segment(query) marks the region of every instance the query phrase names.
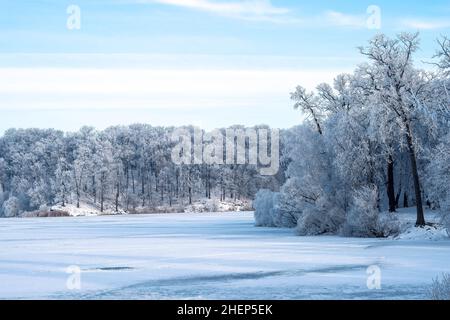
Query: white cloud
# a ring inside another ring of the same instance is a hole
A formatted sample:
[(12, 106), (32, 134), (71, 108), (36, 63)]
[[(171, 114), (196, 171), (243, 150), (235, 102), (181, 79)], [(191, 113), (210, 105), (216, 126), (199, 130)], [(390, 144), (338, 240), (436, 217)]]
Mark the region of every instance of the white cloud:
[(321, 82), (330, 82), (338, 72), (315, 70), (205, 70), (199, 69), (179, 70), (130, 69), (56, 68), (0, 68), (0, 109), (37, 109), (41, 108), (60, 109), (75, 108), (79, 109), (130, 108), (183, 108), (187, 110), (200, 108), (257, 107), (262, 105), (269, 106), (290, 105), (289, 94), (299, 83), (311, 89)]
[(183, 7), (191, 9), (214, 13), (219, 15), (252, 20), (271, 20), (275, 21), (277, 17), (287, 15), (290, 11), (289, 9), (282, 7), (277, 7), (272, 5), (270, 0), (251, 0), (227, 2), (223, 1), (199, 0), (138, 0), (138, 2), (145, 3), (156, 3), (175, 6)]
[(310, 16), (297, 16), (293, 14), (291, 8), (274, 6), (270, 0), (234, 0), (232, 1), (218, 0), (131, 0), (140, 3), (159, 4), (175, 6), (207, 12), (227, 17), (253, 21), (264, 21), (276, 23), (281, 23), (294, 24), (298, 26), (309, 27), (342, 27), (363, 28), (367, 28), (367, 18), (366, 11), (359, 14), (349, 14), (332, 10), (323, 12)]
[(450, 21), (448, 20), (436, 19), (431, 20), (415, 19), (403, 19), (401, 22), (402, 27), (411, 28), (409, 29), (426, 30), (430, 30), (441, 29), (450, 28)]

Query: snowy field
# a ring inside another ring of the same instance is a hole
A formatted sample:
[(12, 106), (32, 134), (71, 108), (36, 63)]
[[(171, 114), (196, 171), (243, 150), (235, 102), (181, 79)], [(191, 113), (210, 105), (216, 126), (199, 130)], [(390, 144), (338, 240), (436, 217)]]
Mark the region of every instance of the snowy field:
[[(103, 216), (92, 217), (0, 219), (0, 298), (77, 299), (418, 299), (427, 298), (427, 291), (433, 277), (450, 270), (450, 240), (404, 240), (354, 239), (335, 237), (297, 237), (292, 230), (282, 229), (254, 228), (252, 213), (234, 213)], [(368, 290), (366, 269), (371, 265), (377, 265), (381, 270), (381, 289)], [(68, 266), (80, 267), (80, 289), (67, 289), (67, 280), (71, 275), (65, 272)]]

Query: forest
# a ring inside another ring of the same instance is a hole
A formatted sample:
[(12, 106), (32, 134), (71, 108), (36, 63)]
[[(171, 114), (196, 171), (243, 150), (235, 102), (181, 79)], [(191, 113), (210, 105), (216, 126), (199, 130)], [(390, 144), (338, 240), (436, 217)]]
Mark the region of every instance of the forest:
[(421, 227), (427, 225), (424, 208), (440, 210), (444, 221), (449, 225), (448, 216), (450, 209), (450, 97), (449, 93), (450, 51), (450, 39), (443, 37), (437, 40), (437, 53), (424, 63), (428, 70), (423, 70), (417, 67), (418, 62), (414, 60), (420, 46), (419, 33), (402, 33), (394, 37), (379, 35), (370, 40), (367, 45), (358, 49), (367, 61), (357, 67), (352, 74), (337, 75), (333, 84), (320, 84), (313, 93), (300, 86), (290, 95), (295, 107), (309, 116), (307, 122), (286, 132), (285, 143), (287, 147), (284, 156), (287, 165), (286, 174), (287, 179), (279, 193), (261, 189), (254, 202), (256, 223), (262, 226), (296, 227), (300, 235), (335, 234), (360, 237), (385, 237), (399, 233), (399, 223), (396, 210), (403, 207), (416, 207), (416, 226)]
[[(64, 208), (68, 202), (79, 207), (81, 203), (87, 203), (97, 207), (101, 213), (107, 209), (113, 212), (135, 212), (138, 208), (144, 212), (159, 204), (169, 207), (190, 204), (197, 199), (214, 199), (230, 201), (253, 198), (257, 191), (262, 188), (277, 189), (283, 178), (282, 169), (276, 176), (263, 176), (259, 173), (257, 165), (248, 163), (238, 164), (177, 163), (171, 158), (171, 154), (178, 142), (172, 139), (172, 134), (177, 128), (154, 127), (144, 124), (136, 124), (128, 126), (111, 127), (101, 131), (86, 126), (74, 133), (66, 133), (52, 129), (10, 129), (0, 139), (0, 199), (3, 217), (19, 216), (24, 212), (36, 210), (58, 204)], [(205, 134), (204, 130), (186, 126), (183, 130)], [(236, 126), (228, 130), (244, 130), (243, 126)], [(266, 125), (259, 128), (266, 130)], [(224, 158), (227, 151), (224, 147)], [(207, 141), (201, 143), (206, 146)]]

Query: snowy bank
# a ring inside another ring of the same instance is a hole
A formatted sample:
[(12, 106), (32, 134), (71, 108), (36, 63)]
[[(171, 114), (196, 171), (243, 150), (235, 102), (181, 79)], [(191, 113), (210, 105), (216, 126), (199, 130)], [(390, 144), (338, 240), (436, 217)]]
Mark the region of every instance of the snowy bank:
[(25, 217), (40, 217), (63, 216), (73, 216), (71, 217), (86, 216), (115, 215), (128, 214), (148, 214), (171, 213), (196, 213), (219, 212), (233, 212), (252, 211), (251, 200), (238, 200), (220, 201), (216, 199), (202, 199), (193, 202), (192, 204), (181, 205), (177, 204), (173, 205), (160, 205), (152, 207), (139, 207), (126, 211), (120, 208), (118, 213), (116, 212), (113, 206), (105, 205), (103, 212), (100, 209), (99, 204), (92, 204), (85, 202), (80, 202), (80, 206), (78, 207), (74, 204), (56, 205), (36, 211), (29, 212), (25, 212), (20, 216)]
[(410, 208), (406, 208), (396, 209), (398, 210), (397, 214), (401, 223), (401, 233), (393, 239), (400, 240), (427, 240), (436, 241), (449, 239), (450, 234), (447, 229), (442, 223), (442, 214), (436, 210), (425, 210), (425, 217), (427, 225), (423, 227), (415, 227), (416, 217), (416, 210), (415, 206)]

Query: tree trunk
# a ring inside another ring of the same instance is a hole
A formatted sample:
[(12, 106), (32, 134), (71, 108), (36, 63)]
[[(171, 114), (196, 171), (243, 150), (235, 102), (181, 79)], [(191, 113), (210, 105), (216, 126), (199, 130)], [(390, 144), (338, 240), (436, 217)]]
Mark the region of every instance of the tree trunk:
[(189, 201), (190, 206), (192, 203), (192, 190), (190, 186), (188, 187)]
[(399, 204), (401, 193), (401, 189), (399, 189), (396, 195), (395, 202), (396, 209), (397, 208), (399, 208)]
[(131, 169), (131, 173), (132, 185), (132, 190), (133, 194), (136, 194), (135, 185), (134, 169)]
[(407, 135), (406, 137), (408, 146), (411, 165), (412, 174), (414, 183), (415, 195), (416, 199), (417, 215), (416, 226), (425, 226), (425, 221), (423, 209), (422, 199), (422, 195), (419, 177), (417, 166), (417, 162), (415, 149), (412, 138), (412, 132), (409, 123), (406, 123)]
[(63, 185), (63, 189), (62, 200), (62, 207), (65, 207), (66, 189), (64, 182), (62, 185)]
[(96, 186), (95, 175), (92, 175), (92, 182), (93, 200), (94, 204), (96, 203), (97, 195), (96, 190)]
[(102, 172), (100, 180), (100, 211), (103, 212), (104, 210), (104, 195), (106, 180), (106, 174), (103, 172)]
[(146, 206), (145, 205), (145, 176), (144, 171), (141, 167), (141, 189), (142, 203), (142, 207)]
[(77, 198), (77, 208), (80, 208), (80, 191), (78, 186), (76, 190)]
[(104, 186), (102, 186), (101, 189), (101, 193), (100, 197), (101, 199), (100, 198), (101, 206), (100, 211), (103, 212), (104, 210)]
[(118, 212), (119, 198), (119, 183), (117, 183), (116, 186), (115, 204), (115, 208), (116, 212)]
[(387, 193), (389, 201), (389, 212), (395, 212), (396, 210), (396, 203), (394, 185), (394, 161), (391, 154), (388, 158), (387, 171)]
[(313, 109), (311, 108), (310, 107), (310, 111), (312, 115), (318, 131), (320, 135), (323, 135), (323, 132), (321, 127), (320, 124), (319, 120), (316, 115)]

